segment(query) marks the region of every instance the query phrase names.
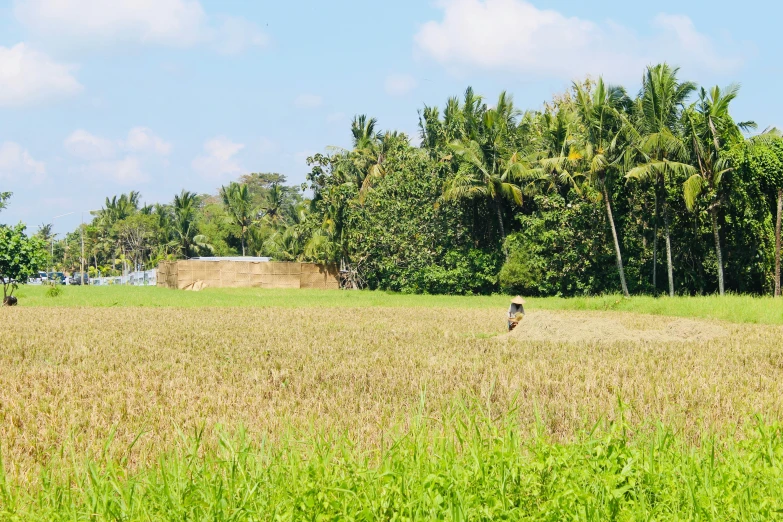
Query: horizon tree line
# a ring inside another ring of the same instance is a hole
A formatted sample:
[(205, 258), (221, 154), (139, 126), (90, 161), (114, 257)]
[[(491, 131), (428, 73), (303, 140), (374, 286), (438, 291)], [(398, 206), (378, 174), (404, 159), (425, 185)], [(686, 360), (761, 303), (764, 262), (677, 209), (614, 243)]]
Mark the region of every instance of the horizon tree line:
[[(168, 204), (141, 205), (138, 191), (111, 197), (84, 230), (93, 270), (111, 271), (118, 264), (153, 266), (160, 260), (215, 255), (263, 255), (278, 259), (336, 263), (357, 269), (370, 287), (410, 292), (453, 293), (487, 293), (505, 290), (547, 295), (571, 295), (602, 292), (688, 294), (738, 292), (780, 294), (781, 214), (783, 210), (783, 140), (774, 128), (749, 136), (756, 124), (735, 121), (730, 111), (740, 86), (705, 88), (679, 78), (679, 70), (664, 63), (646, 68), (638, 94), (632, 96), (622, 87), (587, 78), (535, 110), (518, 110), (511, 95), (503, 91), (492, 105), (469, 87), (461, 97), (450, 97), (442, 108), (425, 105), (419, 112), (419, 146), (403, 133), (379, 130), (377, 120), (361, 113), (352, 120), (350, 149), (331, 147), (307, 160), (311, 169), (303, 186), (289, 186), (280, 174), (248, 174), (220, 188), (217, 194), (197, 194), (184, 190)], [(79, 257), (70, 246), (77, 230), (56, 248), (56, 259), (66, 265)], [(51, 228), (42, 226), (38, 234), (51, 241)]]

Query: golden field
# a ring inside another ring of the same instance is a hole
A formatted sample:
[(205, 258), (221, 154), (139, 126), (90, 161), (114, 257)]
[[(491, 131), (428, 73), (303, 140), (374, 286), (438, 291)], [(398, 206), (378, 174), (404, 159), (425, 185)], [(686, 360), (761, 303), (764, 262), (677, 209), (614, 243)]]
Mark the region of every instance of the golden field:
[[(660, 329), (669, 318), (616, 312), (550, 312), (538, 316), (538, 321), (554, 321), (556, 329), (589, 322), (596, 336), (573, 343), (556, 336), (505, 336), (504, 308), (423, 307), (321, 308), (307, 307), (100, 308), (19, 308), (3, 310), (4, 341), (0, 347), (0, 447), (7, 475), (16, 482), (37, 482), (37, 470), (57, 459), (76, 462), (101, 453), (113, 437), (108, 453), (127, 456), (129, 469), (154, 463), (160, 452), (203, 427), (208, 434), (218, 426), (231, 431), (243, 426), (253, 436), (275, 439), (283, 434), (317, 429), (345, 433), (361, 447), (373, 448), (388, 431), (405, 427), (422, 404), (432, 418), (459, 398), (478, 401), (497, 415), (512, 410), (523, 430), (533, 429), (537, 417), (554, 440), (568, 440), (597, 421), (615, 419), (621, 407), (629, 424), (643, 429), (660, 421), (674, 427), (685, 439), (698, 444), (707, 433), (735, 433), (740, 437), (756, 415), (773, 420), (782, 419), (781, 383), (783, 379), (783, 327), (698, 321), (696, 338), (684, 341), (651, 337), (639, 341), (602, 339), (601, 325), (622, 323), (640, 331)], [(535, 312), (524, 321), (537, 321)], [(719, 336), (702, 335), (715, 329)]]

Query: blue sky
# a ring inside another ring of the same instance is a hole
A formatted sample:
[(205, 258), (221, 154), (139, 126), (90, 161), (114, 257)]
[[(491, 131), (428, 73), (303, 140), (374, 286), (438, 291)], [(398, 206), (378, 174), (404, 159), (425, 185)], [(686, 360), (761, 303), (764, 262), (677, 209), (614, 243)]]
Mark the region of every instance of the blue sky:
[(0, 0), (0, 189), (15, 192), (9, 208), (0, 214), (0, 223), (26, 222), (33, 230), (59, 214), (77, 213), (54, 221), (59, 233), (75, 228), (80, 211), (100, 208), (106, 196), (138, 189), (146, 202), (168, 201), (183, 188), (207, 193), (243, 173), (276, 171), (287, 175), (291, 183), (303, 183), (307, 168), (303, 158), (328, 146), (348, 146), (350, 117), (361, 112), (377, 117), (381, 128), (415, 133), (419, 107), (441, 103), (470, 85), (491, 100), (506, 88), (520, 108), (537, 108), (554, 93), (565, 91), (572, 79), (598, 74), (635, 92), (645, 64), (666, 60), (681, 67), (681, 76), (706, 85), (740, 82), (743, 89), (733, 108), (738, 119), (757, 121), (760, 127), (783, 124), (780, 88), (783, 70), (779, 60), (779, 22), (783, 9), (778, 2), (743, 10), (737, 2), (662, 0), (656, 3), (498, 0), (465, 0), (373, 2), (324, 1), (258, 2), (231, 0)]

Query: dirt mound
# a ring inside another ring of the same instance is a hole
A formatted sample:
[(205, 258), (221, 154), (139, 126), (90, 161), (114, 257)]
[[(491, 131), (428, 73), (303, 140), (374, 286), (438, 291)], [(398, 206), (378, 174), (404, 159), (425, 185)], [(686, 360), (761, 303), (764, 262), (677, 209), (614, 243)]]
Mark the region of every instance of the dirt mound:
[(713, 322), (658, 316), (624, 313), (556, 311), (533, 311), (528, 313), (515, 329), (505, 336), (515, 339), (574, 343), (595, 342), (693, 342), (704, 341), (726, 336), (727, 332), (724, 328)]

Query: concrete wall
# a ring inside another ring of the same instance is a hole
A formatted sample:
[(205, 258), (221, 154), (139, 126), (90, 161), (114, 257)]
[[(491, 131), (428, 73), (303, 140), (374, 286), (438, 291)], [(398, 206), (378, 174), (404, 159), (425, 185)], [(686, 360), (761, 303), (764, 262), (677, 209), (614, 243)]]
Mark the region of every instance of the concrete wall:
[(158, 265), (157, 286), (179, 289), (183, 289), (201, 280), (204, 287), (215, 287), (305, 288), (339, 289), (339, 273), (335, 267), (309, 263), (283, 262), (219, 261), (198, 260), (163, 261)]

